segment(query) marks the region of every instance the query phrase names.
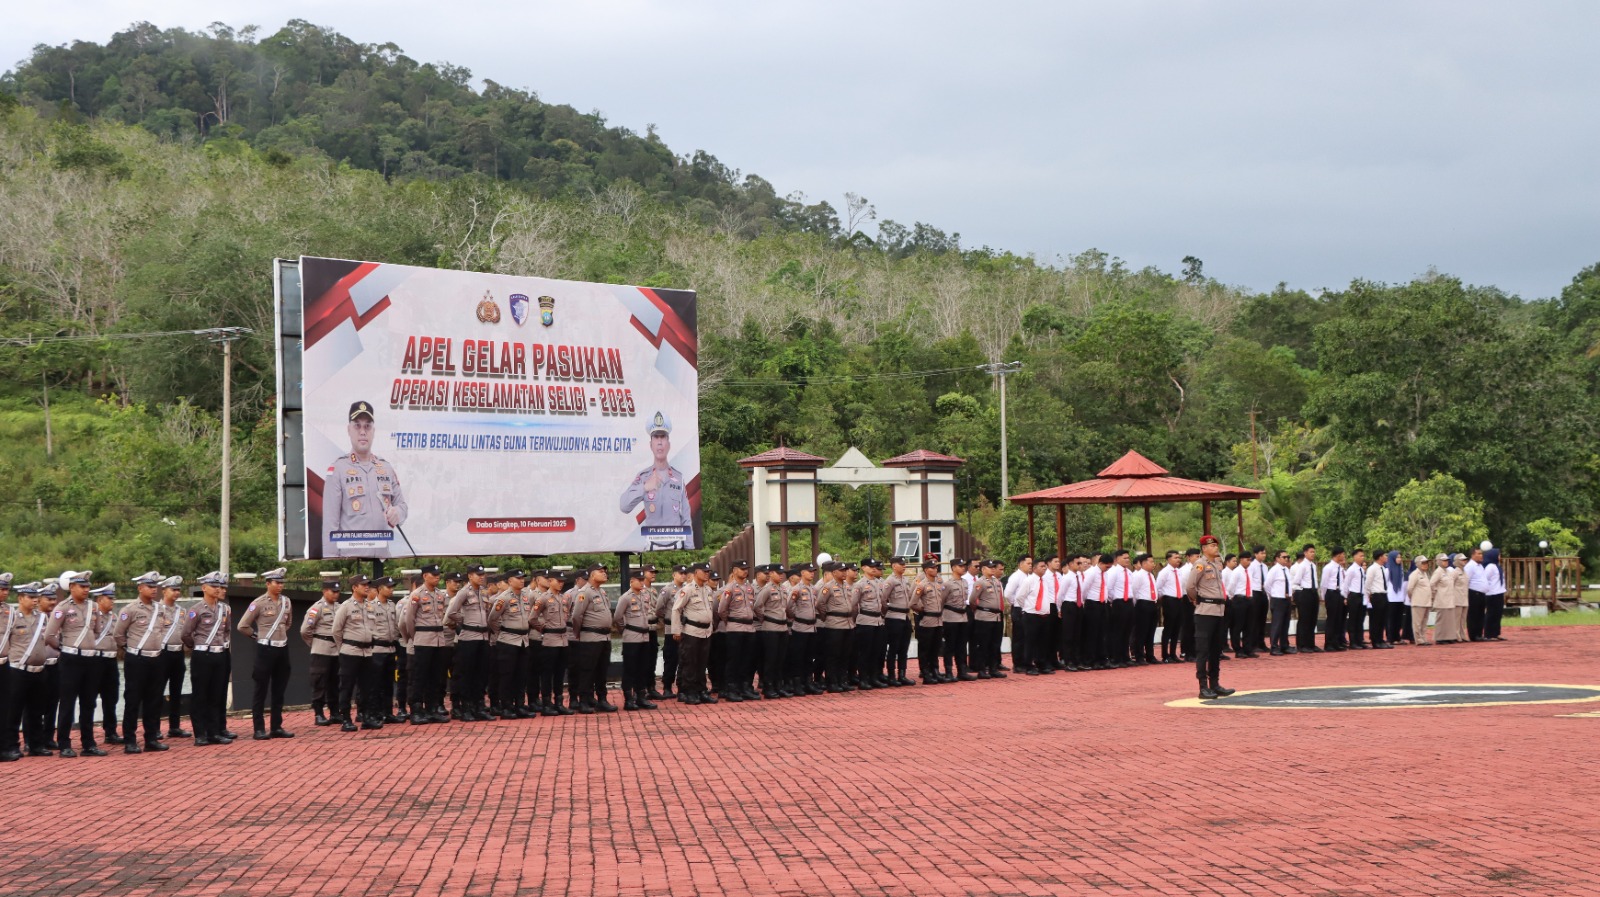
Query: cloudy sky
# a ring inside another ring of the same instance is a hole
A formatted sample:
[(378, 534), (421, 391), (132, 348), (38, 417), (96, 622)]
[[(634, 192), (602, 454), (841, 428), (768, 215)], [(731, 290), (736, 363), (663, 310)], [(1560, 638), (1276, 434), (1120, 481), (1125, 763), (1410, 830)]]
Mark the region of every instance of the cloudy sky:
[(270, 32), (290, 18), (305, 18), (365, 43), (393, 42), (421, 61), (447, 61), (642, 131), (651, 122), (679, 154), (703, 147), (734, 167), (839, 206), (847, 190), (867, 196), (883, 217), (959, 231), (964, 242), (1054, 257), (1092, 248), (1174, 272), (1185, 254), (1202, 258), (1209, 276), (1251, 289), (1340, 287), (1354, 278), (1401, 281), (1434, 268), (1531, 298), (1554, 295), (1580, 268), (1600, 261), (1600, 52), (1600, 2), (1108, 2), (1104, 3), (840, 2), (772, 3), (647, 0), (578, 3), (388, 0), (73, 0), (69, 16), (58, 3), (14, 4), (0, 38), (0, 67), (24, 58), (34, 44), (104, 39), (136, 20), (199, 30), (215, 20)]

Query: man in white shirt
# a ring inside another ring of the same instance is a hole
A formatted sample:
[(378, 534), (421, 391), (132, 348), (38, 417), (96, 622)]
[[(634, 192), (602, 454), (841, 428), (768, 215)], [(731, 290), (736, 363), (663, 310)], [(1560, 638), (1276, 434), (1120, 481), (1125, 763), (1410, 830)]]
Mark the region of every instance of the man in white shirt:
[(1060, 628), (1057, 651), (1066, 671), (1078, 671), (1086, 668), (1082, 662), (1082, 609), (1084, 604), (1082, 592), (1084, 569), (1087, 565), (1086, 555), (1074, 553), (1068, 556), (1063, 566), (1062, 581), (1058, 604), (1060, 619)]
[(1131, 570), (1130, 553), (1127, 549), (1118, 549), (1113, 555), (1113, 565), (1106, 580), (1108, 607), (1107, 637), (1106, 641), (1109, 666), (1115, 670), (1131, 666), (1130, 649), (1133, 614), (1130, 574)]
[(1183, 561), (1182, 553), (1176, 551), (1167, 551), (1164, 562), (1157, 576), (1157, 592), (1161, 607), (1162, 649), (1161, 664), (1179, 663), (1180, 645), (1183, 615), (1182, 607), (1186, 602), (1181, 572)]
[(1485, 623), (1485, 615), (1489, 582), (1488, 572), (1483, 563), (1484, 553), (1482, 548), (1472, 550), (1469, 561), (1462, 570), (1468, 587), (1467, 632), (1470, 642), (1476, 642), (1484, 639)]
[(1229, 647), (1237, 659), (1245, 659), (1253, 657), (1246, 640), (1252, 606), (1247, 568), (1252, 559), (1249, 554), (1230, 555), (1225, 558), (1224, 583), (1229, 603), (1227, 608)]
[(1296, 647), (1299, 652), (1320, 653), (1322, 649), (1315, 645), (1315, 632), (1320, 602), (1318, 568), (1316, 562), (1316, 550), (1314, 545), (1306, 544), (1301, 551), (1301, 559), (1291, 569), (1291, 589), (1298, 616), (1296, 631)]
[(1006, 581), (1004, 594), (1011, 613), (1011, 643), (1012, 665), (1017, 672), (1026, 671), (1029, 657), (1026, 641), (1026, 621), (1021, 602), (1024, 595), (1033, 595), (1038, 587), (1037, 578), (1034, 574), (1034, 561), (1032, 555), (1026, 555), (1018, 560), (1016, 568)]
[(1106, 659), (1105, 631), (1106, 601), (1113, 592), (1107, 588), (1106, 574), (1113, 564), (1113, 556), (1107, 553), (1099, 555), (1097, 561), (1086, 569), (1081, 588), (1084, 604), (1081, 610), (1082, 622), (1080, 641), (1082, 648), (1080, 654), (1080, 668), (1096, 670), (1109, 669)]
[(1289, 627), (1291, 614), (1292, 596), (1291, 574), (1289, 564), (1290, 554), (1283, 549), (1275, 553), (1274, 562), (1262, 578), (1270, 606), (1270, 653), (1273, 657), (1297, 653), (1297, 648), (1289, 644)]
[(1332, 558), (1322, 569), (1320, 584), (1326, 615), (1324, 626), (1324, 651), (1338, 652), (1345, 650), (1344, 631), (1346, 611), (1343, 589), (1343, 575), (1346, 562), (1344, 549), (1335, 545), (1332, 549)]
[(1364, 650), (1368, 648), (1363, 635), (1366, 615), (1365, 594), (1365, 551), (1359, 548), (1352, 552), (1349, 565), (1344, 569), (1342, 589), (1346, 597), (1346, 619), (1345, 634), (1348, 647)]
[(1155, 664), (1154, 639), (1159, 613), (1159, 606), (1155, 570), (1157, 565), (1154, 556), (1142, 553), (1134, 559), (1134, 568), (1131, 572), (1134, 611), (1133, 630), (1131, 645), (1134, 665)]
[(1252, 653), (1258, 655), (1267, 651), (1266, 637), (1269, 602), (1264, 585), (1264, 578), (1268, 565), (1267, 549), (1263, 546), (1256, 546), (1252, 552), (1252, 561), (1247, 570), (1251, 600), (1251, 618), (1248, 630), (1247, 643)]
[(1375, 549), (1372, 554), (1371, 562), (1367, 565), (1363, 584), (1368, 610), (1368, 627), (1371, 637), (1372, 647), (1376, 649), (1393, 648), (1388, 639), (1388, 572), (1385, 568), (1384, 561), (1385, 553)]
[(1019, 662), (1014, 655), (1014, 662), (1022, 664), (1016, 668), (1027, 675), (1053, 674), (1052, 645), (1049, 633), (1050, 615), (1058, 599), (1061, 583), (1058, 556), (1050, 555), (1038, 566), (1037, 575), (1032, 577), (1030, 591), (1020, 597), (1024, 620), (1024, 641), (1028, 651)]

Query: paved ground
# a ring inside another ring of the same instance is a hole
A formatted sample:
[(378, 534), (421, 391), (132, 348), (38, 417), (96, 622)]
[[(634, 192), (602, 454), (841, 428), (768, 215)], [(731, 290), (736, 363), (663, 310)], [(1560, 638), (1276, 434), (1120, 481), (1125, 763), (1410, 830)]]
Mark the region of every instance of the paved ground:
[[(164, 755), (34, 759), (0, 767), (6, 847), (0, 855), (0, 892), (11, 894), (532, 895), (846, 894), (901, 895), (1213, 894), (1600, 895), (1600, 780), (1591, 771), (1600, 718), (1563, 716), (1600, 710), (1599, 703), (1359, 711), (1168, 708), (1194, 689), (1187, 669), (1169, 666), (698, 708), (673, 704), (654, 713), (438, 726), (344, 735), (295, 714), (296, 739), (199, 749), (185, 743)], [(1226, 662), (1224, 681), (1238, 688), (1347, 684), (1524, 682), (1600, 684), (1593, 629), (1510, 629), (1511, 642)]]

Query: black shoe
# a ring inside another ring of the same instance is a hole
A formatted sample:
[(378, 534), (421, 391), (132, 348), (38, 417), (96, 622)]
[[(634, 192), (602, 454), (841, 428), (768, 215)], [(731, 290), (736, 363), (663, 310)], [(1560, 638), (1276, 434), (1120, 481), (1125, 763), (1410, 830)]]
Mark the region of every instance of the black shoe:
[(591, 715), (596, 712), (594, 706), (588, 702), (583, 702), (575, 709), (578, 714)]
[(1230, 688), (1226, 688), (1214, 683), (1211, 687), (1211, 689), (1218, 697), (1226, 697), (1235, 694), (1236, 690)]
[(1284, 651), (1280, 649), (1273, 649), (1269, 652), (1271, 656), (1284, 656)]
[(331, 725), (334, 721), (328, 718), (322, 710), (316, 710), (314, 718), (314, 725), (320, 727)]
[(35, 748), (30, 748), (27, 753), (27, 756), (32, 757), (46, 757), (54, 755), (52, 750), (41, 747), (37, 747)]
[(220, 733), (221, 738), (231, 741), (237, 738), (238, 736), (225, 728)]
[(442, 712), (436, 712), (426, 717), (427, 721), (434, 724), (443, 724), (451, 721), (449, 714)]
[(631, 694), (626, 699), (622, 709), (629, 711), (637, 711), (639, 708), (637, 701)]
[(196, 736), (193, 742), (195, 746), (210, 746), (214, 744), (220, 744), (220, 742), (215, 742), (207, 736)]
[(702, 694), (700, 697), (700, 703), (705, 704), (714, 704), (718, 703), (718, 699), (715, 695), (709, 694)]
[(174, 729), (169, 729), (167, 733), (167, 738), (187, 738), (192, 737), (192, 733), (186, 730), (179, 728)]
[(1289, 655), (1293, 655), (1299, 653), (1299, 649), (1296, 647), (1291, 647), (1284, 649), (1284, 653)]
[(97, 746), (92, 745), (84, 748), (81, 753), (85, 756), (107, 756), (107, 752)]
[[(956, 678), (960, 681), (976, 681), (977, 676), (969, 672), (963, 672)], [(1046, 673), (1050, 673), (1054, 670), (1047, 670)]]
[(432, 721), (430, 717), (426, 717), (419, 713), (413, 712), (409, 718), (409, 724), (416, 726), (429, 724)]
[(126, 741), (123, 748), (124, 754), (137, 754), (142, 753), (142, 750), (138, 743), (134, 741)]
[(271, 736), (265, 729), (256, 729), (252, 736), (253, 740), (261, 741), (270, 740)]
[(658, 705), (649, 700), (647, 692), (646, 696), (637, 699), (638, 709), (643, 710), (651, 710), (658, 709)]
[(163, 752), (169, 750), (169, 746), (159, 741), (151, 740), (147, 739), (144, 745), (145, 751)]
[(1056, 670), (1052, 667), (1048, 666), (1043, 669), (1039, 671), (1041, 675), (1052, 675)]
[(977, 678), (981, 680), (986, 680), (990, 678), (990, 674), (988, 670), (982, 670), (977, 673)]
[(359, 727), (354, 723), (346, 719), (341, 725), (341, 731), (346, 732), (357, 732)]
[(294, 738), (294, 734), (280, 727), (275, 728), (271, 729), (269, 733), (271, 738), (280, 739)]
[(362, 720), (360, 725), (360, 729), (365, 730), (380, 730), (384, 727), (381, 720), (375, 717), (369, 717)]
[(125, 740), (120, 736), (114, 733), (106, 733), (102, 739), (104, 743), (115, 745), (121, 745), (125, 744)]
[(390, 724), (398, 724), (406, 721), (406, 718), (398, 716), (391, 713), (392, 714), (386, 714), (383, 718), (383, 722)]
[(608, 713), (617, 712), (619, 708), (607, 700), (602, 699), (595, 706), (597, 710)]
[(843, 687), (835, 685), (826, 686), (826, 692), (832, 694), (842, 694), (845, 690)]
[(1203, 700), (1211, 700), (1216, 699), (1220, 696), (1208, 687), (1202, 687), (1199, 692), (1199, 698)]
[(680, 693), (678, 697), (680, 702), (693, 706), (699, 706), (702, 702), (701, 698), (697, 695), (691, 695), (685, 696)]
[(990, 679), (1001, 679), (1008, 678), (1006, 674), (998, 670), (994, 670), (990, 672)]
[(741, 702), (745, 699), (742, 694), (738, 692), (729, 692), (722, 695), (723, 699), (735, 703)]
[(53, 739), (43, 743), (43, 748), (52, 751), (57, 751), (61, 749), (62, 745)]

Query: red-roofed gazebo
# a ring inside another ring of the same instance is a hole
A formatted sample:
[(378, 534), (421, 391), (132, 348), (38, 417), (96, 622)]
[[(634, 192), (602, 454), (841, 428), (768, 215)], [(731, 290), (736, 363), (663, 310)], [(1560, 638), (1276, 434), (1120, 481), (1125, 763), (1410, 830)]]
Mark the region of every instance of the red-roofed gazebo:
[(1093, 479), (1012, 496), (1008, 500), (1028, 507), (1028, 532), (1030, 552), (1035, 550), (1035, 529), (1034, 510), (1036, 506), (1057, 506), (1057, 553), (1065, 555), (1064, 505), (1108, 504), (1116, 506), (1117, 544), (1121, 546), (1123, 537), (1122, 508), (1126, 505), (1143, 506), (1147, 552), (1153, 552), (1149, 506), (1156, 503), (1198, 502), (1202, 504), (1205, 531), (1211, 532), (1211, 502), (1232, 500), (1236, 502), (1238, 527), (1238, 545), (1242, 546), (1244, 537), (1242, 501), (1259, 498), (1262, 490), (1191, 480), (1170, 476), (1169, 471), (1131, 450)]

